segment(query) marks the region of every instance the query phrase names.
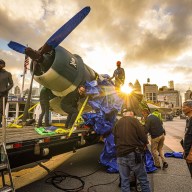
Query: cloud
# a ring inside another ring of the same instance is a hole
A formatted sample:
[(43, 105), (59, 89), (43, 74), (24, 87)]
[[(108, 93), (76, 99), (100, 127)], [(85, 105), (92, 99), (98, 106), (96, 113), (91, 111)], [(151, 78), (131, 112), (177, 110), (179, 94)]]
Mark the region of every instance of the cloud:
[[(24, 45), (28, 45), (36, 49), (42, 46), (51, 35), (81, 9), (86, 6), (91, 6), (91, 12), (82, 22), (61, 44), (68, 50), (73, 53), (79, 54), (87, 64), (102, 73), (107, 73), (112, 74), (115, 67), (115, 62), (117, 59), (122, 61), (124, 68), (128, 71), (131, 69), (150, 69), (151, 70), (147, 77), (143, 77), (142, 79), (155, 76), (158, 70), (165, 71), (169, 78), (179, 82), (186, 82), (191, 75), (190, 71), (186, 74), (187, 70), (186, 67), (190, 67), (191, 56), (192, 18), (191, 14), (192, 6), (191, 2), (187, 0), (147, 0), (143, 1), (139, 0), (118, 0), (120, 1), (112, 0), (108, 1), (104, 0), (95, 1), (91, 0), (72, 1), (70, 0), (37, 0), (29, 1), (19, 0), (15, 1), (7, 0), (0, 0), (0, 23), (1, 27), (0, 34), (0, 38), (8, 41), (13, 40), (19, 42)], [(0, 57), (6, 59), (8, 69), (20, 69), (22, 72), (22, 64), (24, 56), (12, 51), (9, 53), (0, 51)], [(133, 70), (135, 78), (138, 78), (136, 70)], [(105, 67), (102, 67), (104, 61)], [(144, 76), (146, 74), (140, 73)], [(178, 77), (183, 78), (179, 80)]]

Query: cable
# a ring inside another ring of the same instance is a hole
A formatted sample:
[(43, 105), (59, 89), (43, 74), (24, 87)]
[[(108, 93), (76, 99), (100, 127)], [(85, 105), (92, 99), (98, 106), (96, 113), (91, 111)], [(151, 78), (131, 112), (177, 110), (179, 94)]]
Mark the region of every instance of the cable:
[[(94, 171), (86, 175), (79, 177), (80, 176), (71, 175), (67, 173), (60, 171), (52, 171), (42, 164), (38, 162), (36, 162), (39, 166), (43, 168), (49, 173), (53, 173), (55, 175), (48, 177), (45, 181), (45, 183), (51, 184), (56, 188), (66, 192), (78, 192), (84, 189), (85, 183), (82, 179), (83, 178), (87, 177), (94, 174), (102, 168), (104, 167), (102, 165), (98, 166), (98, 168)], [(81, 185), (79, 187), (75, 188), (64, 188), (58, 185), (60, 184), (65, 180), (68, 178), (71, 178), (80, 181)], [(112, 183), (116, 181), (119, 177), (119, 175), (116, 179), (108, 183), (99, 184), (90, 186), (87, 190), (89, 192), (89, 189), (93, 187), (103, 185), (107, 185)]]
[[(45, 180), (46, 183), (51, 184), (58, 189), (59, 189), (66, 192), (78, 192), (84, 189), (85, 182), (79, 177), (77, 176), (71, 175), (60, 171), (56, 171), (52, 173), (56, 174), (55, 175), (50, 177)], [(73, 188), (64, 188), (58, 185), (60, 184), (65, 180), (67, 179), (65, 178), (70, 178), (75, 179), (80, 181), (81, 185), (79, 187)]]
[(48, 173), (48, 174), (51, 173), (51, 170), (44, 165), (40, 162), (34, 162), (36, 163), (41, 167), (45, 169)]
[(90, 189), (97, 186), (104, 185), (108, 185), (113, 183), (117, 180), (119, 179), (119, 175), (116, 179), (108, 183), (99, 184), (90, 186), (87, 190), (87, 192), (89, 192)]
[[(71, 175), (67, 173), (65, 173), (61, 171), (55, 171), (53, 172), (45, 166), (38, 162), (36, 162), (37, 164), (43, 168), (49, 173), (53, 173), (55, 175), (51, 176), (45, 180), (45, 183), (51, 184), (55, 187), (63, 191), (68, 192), (78, 192), (84, 189), (85, 183), (82, 179), (83, 178), (87, 177), (95, 173), (103, 167), (101, 166), (99, 166), (95, 171), (91, 173), (80, 177), (78, 176)], [(58, 185), (60, 184), (65, 180), (68, 178), (70, 178), (75, 179), (79, 181), (80, 181), (81, 185), (79, 187), (75, 188), (64, 188)]]
[(99, 166), (98, 169), (97, 169), (93, 172), (92, 173), (79, 177), (82, 178), (87, 177), (94, 174), (102, 168), (103, 168), (103, 166)]

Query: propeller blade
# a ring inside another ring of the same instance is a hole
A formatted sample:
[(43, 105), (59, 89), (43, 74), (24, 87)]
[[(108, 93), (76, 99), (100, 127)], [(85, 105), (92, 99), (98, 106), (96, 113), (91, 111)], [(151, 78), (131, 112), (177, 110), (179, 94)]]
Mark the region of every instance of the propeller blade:
[(8, 44), (9, 47), (14, 50), (20, 53), (25, 54), (25, 52), (26, 46), (23, 45), (13, 41), (10, 41)]
[(90, 7), (86, 7), (84, 8), (74, 16), (66, 23), (59, 29), (48, 39), (46, 43), (53, 48), (55, 48), (70, 34), (81, 22), (88, 14), (90, 11)]

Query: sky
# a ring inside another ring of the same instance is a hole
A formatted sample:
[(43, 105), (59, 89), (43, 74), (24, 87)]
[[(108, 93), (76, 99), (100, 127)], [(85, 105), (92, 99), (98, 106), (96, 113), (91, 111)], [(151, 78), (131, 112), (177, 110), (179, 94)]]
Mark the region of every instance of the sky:
[[(176, 89), (184, 93), (188, 88), (192, 89), (192, 67), (191, 63), (192, 57), (192, 0), (119, 0), (35, 0), (31, 1), (19, 0), (0, 0), (0, 58), (6, 61), (6, 69), (12, 73), (15, 84), (21, 86), (22, 78), (20, 76), (23, 72), (24, 55), (18, 53), (8, 48), (7, 43), (12, 40), (31, 47), (37, 50), (43, 45), (52, 34), (79, 11), (86, 6), (90, 6), (91, 10), (88, 16), (82, 22), (60, 45), (64, 47), (72, 53), (80, 55), (86, 64), (101, 74), (108, 74), (112, 76), (113, 72), (116, 68), (116, 61), (120, 60), (125, 71), (126, 75), (126, 83), (132, 82), (133, 84), (138, 79), (141, 85), (147, 82), (147, 78), (150, 78), (150, 83), (160, 86), (168, 86), (168, 81), (173, 80)], [(31, 76), (29, 72), (27, 73), (25, 86), (27, 86)]]

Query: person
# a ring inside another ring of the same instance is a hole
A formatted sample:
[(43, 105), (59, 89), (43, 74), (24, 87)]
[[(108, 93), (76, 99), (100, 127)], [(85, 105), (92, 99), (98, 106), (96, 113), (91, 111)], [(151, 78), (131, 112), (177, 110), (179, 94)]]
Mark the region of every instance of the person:
[(156, 109), (151, 113), (154, 115), (158, 117), (161, 121), (163, 124), (162, 116), (158, 109)]
[(114, 78), (115, 78), (115, 87), (118, 89), (120, 89), (120, 85), (121, 87), (124, 83), (125, 77), (125, 72), (123, 68), (121, 68), (121, 61), (117, 61), (116, 65), (117, 67), (117, 68), (114, 72), (112, 77), (108, 79), (111, 80)]
[(71, 128), (73, 126), (73, 122), (74, 123), (79, 111), (78, 110), (78, 103), (79, 99), (84, 97), (85, 91), (85, 87), (82, 85), (80, 85), (77, 89), (72, 92), (71, 92), (65, 96), (63, 98), (61, 102), (61, 106), (62, 110), (68, 114), (67, 119), (65, 124), (65, 128)]
[(38, 127), (41, 127), (42, 126), (42, 122), (44, 115), (45, 117), (45, 127), (46, 127), (50, 126), (49, 121), (49, 110), (50, 106), (49, 101), (55, 97), (55, 96), (51, 91), (51, 90), (45, 87), (43, 87), (40, 92), (40, 100), (41, 110), (41, 114), (39, 116), (38, 123)]
[(13, 87), (14, 84), (12, 78), (12, 74), (4, 69), (5, 67), (5, 61), (1, 59), (0, 60), (0, 127), (2, 127), (2, 123), (3, 109), (3, 96), (5, 99), (5, 106), (7, 102), (8, 94), (9, 90)]
[[(183, 105), (182, 110), (185, 115), (189, 117), (186, 120), (186, 125), (184, 138), (183, 143), (184, 152), (184, 156), (185, 160), (186, 158), (189, 154), (189, 152), (192, 146), (192, 100), (190, 100), (183, 103)], [(187, 161), (187, 164), (192, 178), (192, 163), (188, 163)]]
[(142, 115), (144, 116), (145, 122), (146, 133), (149, 133), (151, 137), (151, 149), (152, 155), (154, 159), (155, 166), (158, 168), (162, 168), (161, 167), (158, 154), (158, 152), (160, 156), (162, 161), (163, 167), (163, 169), (168, 168), (168, 164), (165, 159), (163, 149), (165, 137), (165, 131), (162, 124), (161, 120), (156, 116), (150, 113), (148, 109), (147, 108), (142, 110)]
[(143, 192), (151, 192), (144, 163), (144, 149), (148, 142), (147, 136), (145, 132), (144, 128), (137, 119), (133, 116), (133, 112), (129, 109), (125, 109), (123, 112), (123, 116), (122, 118), (118, 120), (113, 129), (114, 139), (116, 145), (116, 149), (117, 163), (118, 164), (121, 181), (121, 191), (124, 192), (130, 192), (130, 179), (131, 171), (133, 171), (136, 177), (139, 181)]

